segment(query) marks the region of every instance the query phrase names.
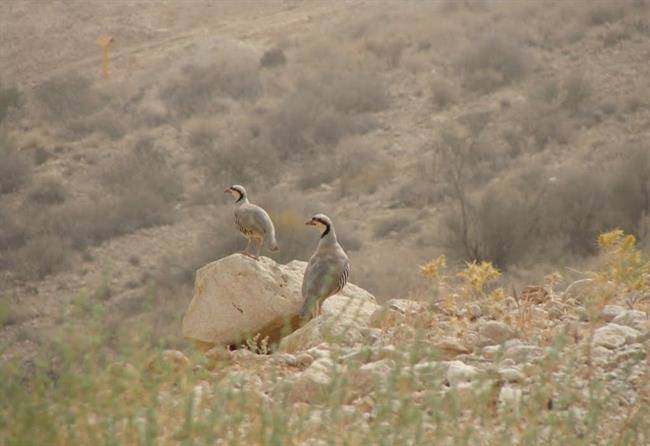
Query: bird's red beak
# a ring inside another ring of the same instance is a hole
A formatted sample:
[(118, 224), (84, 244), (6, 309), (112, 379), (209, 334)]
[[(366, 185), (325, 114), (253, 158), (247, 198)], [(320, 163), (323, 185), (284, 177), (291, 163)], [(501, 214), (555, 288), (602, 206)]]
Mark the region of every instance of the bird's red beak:
[(310, 225), (314, 226), (317, 224), (312, 220), (310, 220), (306, 222), (305, 225)]
[(231, 192), (231, 188), (226, 188), (224, 191), (224, 193), (228, 193)]

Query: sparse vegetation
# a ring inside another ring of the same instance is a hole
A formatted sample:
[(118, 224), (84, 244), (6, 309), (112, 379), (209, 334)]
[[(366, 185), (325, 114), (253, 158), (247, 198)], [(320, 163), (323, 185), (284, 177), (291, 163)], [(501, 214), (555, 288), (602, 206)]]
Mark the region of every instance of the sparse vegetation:
[(6, 193), (13, 192), (17, 190), (29, 180), (31, 175), (31, 167), (29, 163), (22, 154), (18, 153), (15, 149), (12, 141), (5, 133), (0, 132), (0, 195)]

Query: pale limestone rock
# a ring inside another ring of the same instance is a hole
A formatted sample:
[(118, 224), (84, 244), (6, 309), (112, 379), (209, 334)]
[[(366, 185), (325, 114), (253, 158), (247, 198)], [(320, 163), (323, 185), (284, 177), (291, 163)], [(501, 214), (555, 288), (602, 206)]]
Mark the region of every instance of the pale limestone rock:
[(628, 344), (635, 343), (640, 334), (640, 332), (630, 327), (613, 323), (610, 323), (597, 329), (594, 333), (592, 341), (592, 346), (600, 346), (611, 349), (616, 349)]
[(477, 378), (479, 372), (477, 368), (466, 364), (460, 361), (450, 361), (448, 369), (446, 375), (448, 382), (452, 385), (456, 385), (460, 383), (464, 383), (471, 382)]
[(470, 350), (461, 343), (461, 341), (456, 338), (448, 337), (443, 337), (436, 341), (433, 345), (436, 349), (440, 350), (442, 354), (445, 359), (450, 359), (462, 354), (470, 353)]
[(331, 359), (323, 357), (316, 360), (307, 368), (298, 375), (293, 382), (291, 388), (292, 396), (295, 401), (309, 401), (314, 397), (324, 395), (331, 383), (332, 378), (332, 374), (335, 370), (335, 364)]
[(397, 311), (402, 314), (408, 315), (409, 314), (417, 314), (426, 311), (426, 304), (422, 302), (406, 299), (391, 299), (386, 302), (386, 307), (393, 310)]
[(617, 315), (612, 321), (614, 323), (619, 325), (623, 325), (637, 330), (643, 333), (649, 331), (649, 323), (647, 315), (643, 312), (638, 310), (627, 310)]
[[(285, 265), (281, 265), (266, 257), (261, 257), (259, 261), (238, 254), (234, 254), (208, 264), (198, 270), (196, 274), (194, 295), (183, 319), (182, 332), (185, 337), (195, 342), (200, 347), (209, 348), (215, 345), (227, 346), (241, 343), (245, 338), (260, 333), (260, 340), (268, 335), (270, 342), (276, 342), (284, 334), (292, 331), (298, 324), (298, 313), (303, 303), (301, 292), (302, 280), (306, 262), (293, 261)], [(355, 302), (359, 300), (374, 304), (374, 297), (362, 289), (349, 282), (340, 294), (331, 297)]]
[(500, 344), (514, 337), (514, 331), (506, 324), (499, 321), (486, 321), (479, 325), (479, 334), (481, 345), (491, 345)]
[(617, 305), (605, 305), (602, 310), (600, 315), (600, 319), (607, 322), (610, 322), (616, 317), (625, 311), (624, 307)]
[(339, 344), (352, 345), (358, 342), (362, 342), (365, 338), (363, 329), (367, 327), (370, 318), (379, 307), (373, 300), (356, 297), (336, 295), (327, 299), (321, 307), (322, 314), (311, 320), (304, 326), (282, 339), (279, 346), (280, 351), (291, 352), (308, 349), (320, 343), (325, 339)]

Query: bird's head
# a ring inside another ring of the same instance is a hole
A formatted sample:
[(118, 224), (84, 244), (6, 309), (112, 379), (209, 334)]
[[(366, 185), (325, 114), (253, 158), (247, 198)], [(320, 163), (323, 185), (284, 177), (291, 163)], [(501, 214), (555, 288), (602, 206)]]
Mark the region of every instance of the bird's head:
[(305, 223), (306, 225), (315, 226), (321, 233), (321, 237), (325, 236), (330, 231), (332, 226), (332, 222), (329, 217), (321, 213), (317, 213), (310, 220)]
[(236, 203), (243, 199), (247, 197), (246, 191), (244, 187), (240, 185), (232, 185), (224, 190), (224, 193), (229, 193), (236, 199)]

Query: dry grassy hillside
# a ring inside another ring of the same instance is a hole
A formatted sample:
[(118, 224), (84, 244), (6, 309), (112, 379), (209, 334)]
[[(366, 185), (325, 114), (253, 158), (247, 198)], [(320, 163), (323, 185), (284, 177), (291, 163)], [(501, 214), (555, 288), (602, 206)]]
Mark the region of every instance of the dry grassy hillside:
[[(0, 1), (0, 444), (340, 444), (343, 431), (351, 444), (643, 444), (650, 436), (649, 311), (650, 299), (650, 1), (198, 1), (129, 1)], [(256, 346), (202, 355), (180, 337), (180, 319), (191, 298), (195, 269), (244, 247), (232, 222), (232, 198), (222, 190), (233, 183), (244, 184), (252, 201), (266, 208), (275, 222), (281, 251), (265, 254), (279, 262), (309, 258), (318, 240), (303, 222), (317, 211), (329, 214), (353, 265), (351, 281), (372, 292), (382, 303), (394, 298), (421, 301), (382, 307), (388, 312), (364, 329), (367, 342), (350, 346), (338, 338), (294, 354), (261, 355)], [(113, 36), (109, 79), (99, 79), (101, 54), (95, 39), (102, 34)]]
[[(173, 345), (180, 343), (176, 329), (197, 266), (240, 248), (243, 242), (232, 227), (230, 203), (222, 188), (234, 182), (246, 185), (253, 201), (267, 207), (276, 223), (282, 251), (273, 257), (280, 261), (308, 257), (316, 241), (301, 223), (317, 209), (331, 215), (354, 264), (353, 280), (384, 299), (422, 293), (416, 266), (444, 252), (459, 267), (464, 260), (489, 260), (506, 272), (504, 283), (523, 284), (555, 269), (573, 279), (566, 267), (594, 254), (596, 234), (619, 226), (648, 245), (650, 200), (649, 134), (650, 130), (650, 7), (647, 1), (605, 2), (286, 2), (197, 2), (160, 5), (154, 2), (65, 3), (5, 2), (0, 7), (2, 34), (0, 110), (0, 271), (3, 355), (34, 352), (59, 323), (93, 311), (95, 305), (108, 308), (110, 325), (124, 331), (147, 325), (151, 340)], [(100, 57), (95, 38), (103, 32), (115, 37), (109, 80), (98, 79)]]

